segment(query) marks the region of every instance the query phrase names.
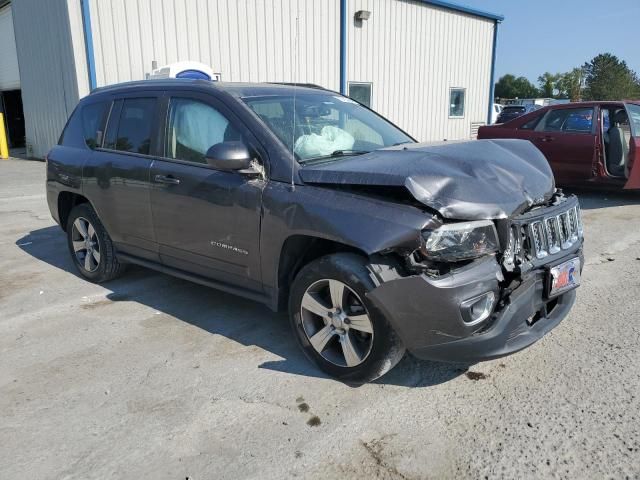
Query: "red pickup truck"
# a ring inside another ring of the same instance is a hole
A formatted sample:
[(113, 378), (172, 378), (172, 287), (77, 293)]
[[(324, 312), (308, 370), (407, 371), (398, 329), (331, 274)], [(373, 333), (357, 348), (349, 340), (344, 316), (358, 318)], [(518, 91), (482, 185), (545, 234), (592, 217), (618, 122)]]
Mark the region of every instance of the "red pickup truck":
[(553, 171), (558, 185), (575, 186), (597, 186), (630, 189), (640, 189), (640, 101), (608, 102), (584, 102), (548, 106), (502, 124), (480, 127), (478, 134), (478, 139), (513, 138), (530, 140), (545, 155)]

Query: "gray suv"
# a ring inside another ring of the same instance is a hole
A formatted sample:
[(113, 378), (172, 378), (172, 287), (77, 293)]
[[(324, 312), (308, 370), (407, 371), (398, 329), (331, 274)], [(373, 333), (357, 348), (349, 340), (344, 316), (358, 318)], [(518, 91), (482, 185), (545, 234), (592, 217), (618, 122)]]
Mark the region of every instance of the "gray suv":
[(582, 226), (578, 200), (557, 190), (547, 160), (529, 141), (493, 140), (423, 145), (371, 110), (335, 92), (313, 87), (270, 84), (230, 84), (184, 79), (135, 82), (98, 89), (80, 101), (47, 160), (47, 198), (52, 215), (67, 234), (69, 251), (81, 276), (93, 282), (105, 282), (117, 277), (130, 262), (259, 301), (276, 310), (288, 308), (294, 335), (308, 357), (329, 374), (349, 382), (365, 382), (385, 374), (409, 351), (419, 358), (470, 363), (511, 354), (532, 344), (565, 318), (573, 304), (582, 266)]

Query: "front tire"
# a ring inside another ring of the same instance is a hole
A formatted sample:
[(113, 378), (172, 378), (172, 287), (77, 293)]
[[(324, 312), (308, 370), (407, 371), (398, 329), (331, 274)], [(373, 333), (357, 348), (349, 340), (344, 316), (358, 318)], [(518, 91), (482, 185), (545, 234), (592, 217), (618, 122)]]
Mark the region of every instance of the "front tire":
[(383, 375), (394, 367), (403, 357), (405, 349), (401, 341), (383, 314), (371, 303), (366, 294), (375, 288), (366, 259), (354, 254), (340, 253), (323, 257), (308, 264), (297, 275), (292, 286), (289, 302), (290, 320), (297, 339), (305, 354), (322, 370), (332, 376), (342, 380), (357, 383), (369, 382)]
[(121, 274), (124, 266), (117, 259), (115, 249), (110, 237), (93, 209), (89, 204), (83, 203), (73, 208), (69, 215), (66, 230), (69, 250), (74, 263), (80, 274), (86, 279), (95, 283), (106, 282), (115, 278)]

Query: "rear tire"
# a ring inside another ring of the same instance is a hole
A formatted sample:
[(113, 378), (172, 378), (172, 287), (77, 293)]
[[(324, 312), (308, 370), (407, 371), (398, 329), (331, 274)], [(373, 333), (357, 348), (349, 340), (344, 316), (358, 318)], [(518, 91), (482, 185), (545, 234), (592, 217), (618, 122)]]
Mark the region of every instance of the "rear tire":
[(115, 278), (123, 272), (124, 266), (117, 259), (115, 249), (110, 237), (92, 207), (86, 202), (73, 208), (69, 215), (66, 230), (69, 250), (73, 261), (81, 276), (90, 281), (96, 283), (106, 282)]
[(294, 280), (289, 299), (290, 321), (296, 337), (305, 354), (324, 372), (343, 381), (362, 383), (371, 381), (387, 373), (401, 360), (405, 352), (405, 347), (381, 311), (365, 295), (375, 288), (367, 260), (359, 255), (344, 253), (339, 253), (320, 258), (303, 267)]

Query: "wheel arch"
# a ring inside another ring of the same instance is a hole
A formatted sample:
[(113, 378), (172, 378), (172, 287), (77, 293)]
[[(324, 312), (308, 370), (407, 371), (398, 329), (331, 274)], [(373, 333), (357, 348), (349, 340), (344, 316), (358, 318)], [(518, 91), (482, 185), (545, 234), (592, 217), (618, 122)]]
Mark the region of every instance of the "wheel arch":
[(63, 191), (58, 194), (57, 202), (58, 216), (61, 228), (66, 232), (67, 222), (70, 212), (76, 206), (85, 203), (90, 204), (89, 200), (81, 194), (68, 191)]
[(282, 310), (286, 309), (291, 285), (295, 277), (302, 267), (315, 260), (323, 256), (341, 252), (356, 254), (368, 259), (369, 255), (363, 250), (347, 244), (317, 236), (301, 234), (293, 234), (286, 239), (283, 244), (279, 256), (277, 278), (277, 310)]

